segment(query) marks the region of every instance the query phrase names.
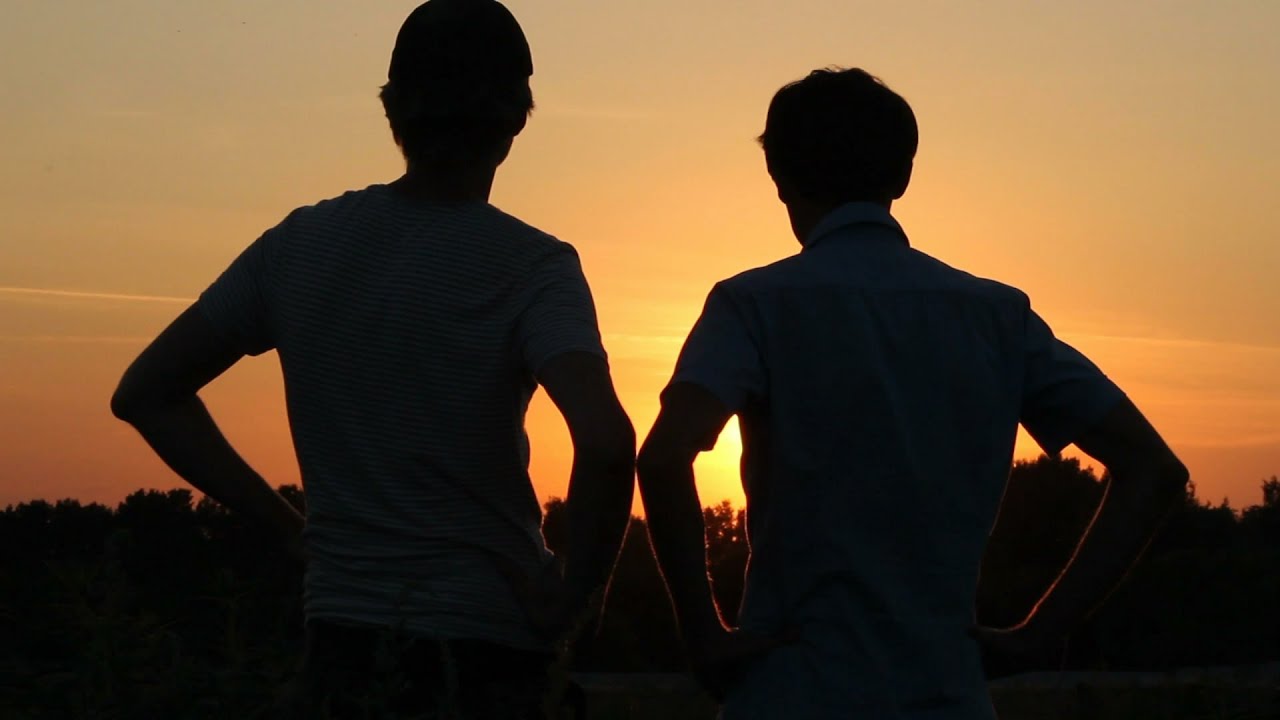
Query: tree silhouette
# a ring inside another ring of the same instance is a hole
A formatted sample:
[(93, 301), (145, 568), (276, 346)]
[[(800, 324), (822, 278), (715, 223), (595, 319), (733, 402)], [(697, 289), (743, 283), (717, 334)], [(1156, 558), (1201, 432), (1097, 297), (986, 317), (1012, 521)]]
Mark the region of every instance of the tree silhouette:
[[(0, 511), (0, 717), (243, 717), (263, 714), (301, 652), (301, 574), (272, 539), (205, 497), (195, 503), (189, 490), (136, 491), (114, 508), (68, 500), (26, 502)], [(1238, 664), (1280, 660), (1280, 500), (1280, 478), (1263, 480), (1263, 502), (1238, 512), (1188, 495), (1130, 576), (1071, 640), (1067, 668), (1161, 670), (1189, 666)], [(1045, 458), (1015, 464), (984, 563), (978, 597), (979, 619), (994, 625), (1019, 620), (1063, 565), (1096, 507), (1106, 483), (1076, 461)], [(574, 666), (581, 671), (668, 671), (684, 669), (671, 608), (640, 518), (634, 518), (616, 568), (598, 635), (580, 646)], [(744, 512), (723, 502), (704, 509), (710, 571), (718, 601), (732, 622), (739, 604), (748, 554)], [(566, 504), (556, 497), (546, 503), (543, 533), (552, 552), (565, 553), (569, 528)], [(295, 486), (280, 491), (300, 509), (305, 498)]]
[(746, 535), (745, 511), (733, 508), (727, 499), (715, 506), (703, 509), (706, 529), (709, 572), (713, 579), (713, 589), (717, 602), (727, 622), (735, 623), (743, 594), (745, 577), (749, 554), (749, 547)]
[(992, 531), (983, 562), (977, 601), (979, 623), (999, 627), (1012, 625), (1024, 618), (1070, 557), (1097, 507), (1103, 494), (1103, 482), (1075, 459), (1056, 459), (1041, 455), (1037, 460), (1016, 462), (1012, 469), (995, 526)]

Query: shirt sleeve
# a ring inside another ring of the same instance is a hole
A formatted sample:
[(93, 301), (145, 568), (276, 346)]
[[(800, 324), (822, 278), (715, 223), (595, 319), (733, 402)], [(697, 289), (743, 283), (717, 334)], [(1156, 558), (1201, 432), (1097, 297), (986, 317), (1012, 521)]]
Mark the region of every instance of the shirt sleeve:
[(532, 271), (528, 285), (528, 300), (517, 325), (517, 340), (527, 368), (536, 375), (545, 363), (558, 355), (574, 351), (588, 352), (608, 359), (601, 340), (593, 299), (577, 254), (570, 245), (562, 244), (558, 250), (537, 264)]
[(710, 391), (733, 413), (739, 413), (753, 400), (766, 396), (766, 374), (757, 337), (741, 307), (722, 283), (718, 284), (709, 294), (702, 313), (686, 340), (681, 352), (669, 387), (677, 383), (692, 383)]
[(1055, 337), (1048, 325), (1033, 311), (1029, 311), (1028, 318), (1024, 388), (1020, 419), (1025, 428), (1047, 454), (1056, 455), (1097, 423), (1125, 397), (1123, 392), (1095, 365), (1079, 351)]
[(196, 305), (219, 333), (247, 355), (259, 355), (276, 347), (271, 308), (274, 251), (284, 231), (283, 224), (266, 232), (242, 252), (231, 264), (199, 297)]

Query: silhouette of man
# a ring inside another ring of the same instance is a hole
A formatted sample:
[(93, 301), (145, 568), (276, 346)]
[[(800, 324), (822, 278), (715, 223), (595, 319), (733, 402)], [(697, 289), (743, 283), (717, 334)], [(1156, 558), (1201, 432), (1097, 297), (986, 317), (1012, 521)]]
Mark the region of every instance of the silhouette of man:
[[(177, 474), (222, 504), (274, 530), (282, 543), (306, 554), (304, 606), (309, 641), (301, 675), (311, 715), (326, 710), (341, 718), (372, 698), (399, 712), (437, 712), (444, 697), (471, 717), (520, 717), (537, 703), (552, 643), (607, 581), (629, 519), (636, 438), (612, 385), (592, 300), (574, 248), (498, 210), (487, 202), (495, 175), (532, 110), (530, 50), (519, 24), (501, 4), (488, 0), (430, 0), (411, 12), (397, 36), (381, 101), (408, 168), (402, 177), (296, 210), (252, 244), (128, 369), (111, 403), (116, 415), (132, 424)], [(196, 393), (241, 358), (277, 349), (284, 377), (290, 422), (307, 499), (305, 521), (228, 445)], [(540, 533), (541, 511), (529, 478), (525, 411), (538, 384), (545, 389), (567, 421), (575, 452), (569, 491), (570, 548), (562, 576)], [(388, 646), (397, 662), (381, 673)]]
[[(953, 269), (912, 247), (889, 207), (907, 188), (917, 144), (915, 117), (905, 100), (863, 70), (818, 70), (774, 95), (761, 139), (768, 167), (802, 250), (793, 256), (716, 284), (684, 346), (657, 420), (639, 454), (639, 480), (651, 537), (695, 669), (709, 689), (723, 696), (723, 718), (992, 718), (979, 643), (1000, 657), (1029, 658), (1052, 649), (1122, 577), (1183, 489), (1188, 473), (1132, 403), (1086, 357), (1055, 338), (1021, 291)], [(974, 601), (980, 561), (1006, 482), (1020, 422), (1049, 454), (1074, 443), (1113, 473), (1106, 497), (1075, 557), (1024, 623), (1002, 631), (974, 628)], [(724, 628), (707, 578), (702, 519), (691, 465), (698, 452), (711, 448), (729, 416), (740, 417), (750, 556), (738, 630)]]

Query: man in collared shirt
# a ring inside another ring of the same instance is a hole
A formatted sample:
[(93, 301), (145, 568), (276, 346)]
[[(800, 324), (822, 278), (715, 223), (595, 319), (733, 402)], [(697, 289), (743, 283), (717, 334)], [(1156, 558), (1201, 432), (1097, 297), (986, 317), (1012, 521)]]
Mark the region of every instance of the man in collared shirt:
[[(868, 73), (856, 70), (820, 70), (781, 89), (771, 102), (762, 141), (767, 163), (802, 249), (798, 254), (718, 283), (684, 346), (657, 420), (639, 455), (639, 478), (652, 540), (695, 668), (708, 688), (724, 697), (723, 718), (992, 718), (981, 650), (1014, 660), (1049, 652), (1123, 576), (1185, 486), (1186, 470), (1126, 396), (1084, 356), (1056, 338), (1019, 290), (954, 269), (911, 247), (889, 208), (908, 186), (917, 142), (915, 117), (905, 101)], [(1019, 422), (1051, 454), (1073, 443), (1105, 465), (1113, 477), (1104, 500), (1073, 560), (1027, 619), (1012, 629), (975, 628), (974, 601), (980, 561), (1006, 483)], [(702, 519), (691, 466), (698, 452), (710, 449), (729, 416), (740, 418), (750, 558), (737, 630), (723, 627), (707, 578)]]

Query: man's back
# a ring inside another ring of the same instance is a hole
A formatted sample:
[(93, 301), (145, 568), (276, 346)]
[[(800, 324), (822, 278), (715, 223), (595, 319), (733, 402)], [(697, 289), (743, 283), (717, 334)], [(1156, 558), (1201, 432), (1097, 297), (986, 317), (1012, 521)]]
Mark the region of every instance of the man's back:
[[(1131, 401), (1084, 356), (1057, 340), (1018, 290), (966, 275), (913, 250), (888, 210), (908, 189), (919, 139), (915, 116), (906, 100), (862, 69), (823, 68), (781, 88), (771, 100), (761, 141), (767, 166), (802, 250), (799, 255), (717, 284), (687, 341), (636, 465), (650, 534), (695, 670), (711, 692), (725, 696), (724, 719), (857, 717), (974, 720), (991, 718), (978, 642), (996, 659), (1017, 662), (1052, 651), (1121, 578), (1182, 492), (1187, 471)], [(1007, 476), (1019, 422), (1052, 455), (1072, 443), (1105, 465), (1112, 478), (1098, 512), (1067, 567), (1024, 621), (1007, 629), (975, 628), (973, 605), (979, 566)], [(723, 626), (708, 580), (692, 463), (736, 413), (740, 420), (751, 554), (738, 631)]]
[[(192, 307), (185, 309), (130, 365), (111, 399), (112, 413), (133, 425), (162, 459), (190, 484), (272, 534), (292, 556), (308, 560), (304, 599), (308, 642), (291, 711), (302, 717), (366, 713), (371, 692), (400, 714), (437, 714), (447, 707), (475, 717), (523, 717), (540, 705), (550, 641), (591, 611), (591, 599), (606, 584), (627, 527), (633, 491), (635, 436), (614, 389), (586, 283), (573, 249), (497, 211), (488, 204), (495, 178), (533, 111), (532, 54), (519, 22), (496, 0), (428, 0), (410, 12), (398, 31), (379, 100), (406, 167), (399, 179), (297, 211), (252, 244)], [(307, 496), (306, 519), (235, 451), (197, 394), (245, 355), (279, 349), (293, 434)], [(535, 384), (544, 388), (568, 426), (574, 457), (566, 498), (574, 528), (562, 567), (552, 564), (539, 532), (539, 508), (529, 480), (524, 415)]]
[[(828, 217), (796, 256), (723, 282), (713, 291), (703, 318), (691, 334), (672, 382), (695, 382), (742, 406), (743, 470), (752, 553), (740, 619), (742, 629), (768, 635), (799, 627), (803, 641), (777, 650), (756, 666), (726, 702), (726, 719), (811, 701), (922, 718), (945, 708), (954, 717), (981, 717), (989, 711), (977, 648), (969, 636), (979, 565), (1006, 480), (1020, 418), (1048, 445), (1076, 430), (1059, 419), (1038, 421), (1036, 411), (1062, 390), (1057, 384), (1081, 371), (1095, 380), (1077, 387), (1081, 412), (1103, 413), (1122, 397), (1085, 359), (1052, 339), (1021, 291), (963, 273), (910, 248), (905, 235), (881, 205), (849, 204)], [(752, 349), (714, 329), (732, 315)], [(702, 363), (704, 355), (729, 356), (749, 359), (727, 374), (722, 363)]]
[[(533, 575), (550, 558), (540, 535), (540, 510), (527, 473), (529, 452), (523, 424), (537, 369), (554, 354), (578, 350), (602, 354), (591, 299), (573, 248), (479, 201), (458, 205), (424, 204), (381, 184), (300, 210), (262, 237), (201, 299), (202, 308), (220, 325), (280, 350), (291, 424), (308, 501), (306, 609), (308, 617), (404, 628), (423, 634), (484, 639), (517, 646), (539, 647), (499, 571), (499, 562)], [(247, 296), (255, 297), (265, 320), (238, 316)]]

